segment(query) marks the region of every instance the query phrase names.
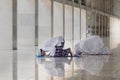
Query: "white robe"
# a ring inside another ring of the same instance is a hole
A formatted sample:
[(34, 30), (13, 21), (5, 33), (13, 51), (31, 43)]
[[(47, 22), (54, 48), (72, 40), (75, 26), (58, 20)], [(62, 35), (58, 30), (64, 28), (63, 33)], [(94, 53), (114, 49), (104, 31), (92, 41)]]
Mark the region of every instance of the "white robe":
[[(50, 56), (54, 56), (55, 52), (55, 46), (60, 46), (63, 41), (64, 43), (64, 38), (62, 36), (58, 36), (56, 37), (55, 37), (49, 40), (44, 43), (43, 44), (40, 48), (41, 49), (47, 53), (51, 54), (50, 55)], [(39, 51), (39, 53), (40, 53), (40, 52)]]
[(76, 43), (74, 47), (75, 51), (75, 54), (77, 54), (81, 52), (84, 54), (87, 54), (85, 53), (90, 54), (106, 54), (110, 53), (107, 47), (105, 47), (103, 42), (101, 38), (98, 36), (89, 36), (91, 37), (87, 37), (86, 39), (83, 39)]

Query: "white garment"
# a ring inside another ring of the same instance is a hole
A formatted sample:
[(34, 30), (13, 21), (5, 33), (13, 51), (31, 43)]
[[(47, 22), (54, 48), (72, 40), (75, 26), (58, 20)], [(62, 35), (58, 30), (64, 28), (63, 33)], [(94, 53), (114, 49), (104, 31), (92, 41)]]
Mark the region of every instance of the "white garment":
[(49, 56), (54, 56), (55, 52), (55, 46), (60, 46), (63, 41), (64, 43), (64, 38), (62, 36), (59, 36), (55, 37), (49, 40), (44, 43), (43, 44), (41, 48), (39, 49), (43, 49), (42, 50), (49, 53), (51, 55)]
[(102, 49), (101, 47), (101, 51), (100, 49), (99, 53), (104, 54), (110, 54), (110, 52), (108, 48), (104, 46)]
[(100, 54), (98, 53), (103, 54), (108, 54), (109, 52), (108, 48), (105, 48), (102, 40), (99, 36), (91, 36), (89, 37), (85, 38), (87, 39), (83, 39), (76, 43), (74, 47), (75, 51), (75, 54), (82, 52), (82, 53), (93, 54)]

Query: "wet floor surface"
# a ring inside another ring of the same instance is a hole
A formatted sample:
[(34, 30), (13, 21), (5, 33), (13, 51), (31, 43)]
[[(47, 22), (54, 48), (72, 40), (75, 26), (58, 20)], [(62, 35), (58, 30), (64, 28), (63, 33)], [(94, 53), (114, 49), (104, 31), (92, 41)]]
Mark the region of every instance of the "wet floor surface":
[(10, 50), (5, 50), (0, 51), (0, 80), (120, 80), (120, 57), (119, 48), (117, 48), (112, 51), (111, 50), (112, 55), (84, 55), (80, 57), (72, 57), (74, 58), (68, 57), (41, 57), (37, 58), (35, 57), (36, 49), (35, 47), (31, 47), (27, 48), (24, 48), (16, 51)]

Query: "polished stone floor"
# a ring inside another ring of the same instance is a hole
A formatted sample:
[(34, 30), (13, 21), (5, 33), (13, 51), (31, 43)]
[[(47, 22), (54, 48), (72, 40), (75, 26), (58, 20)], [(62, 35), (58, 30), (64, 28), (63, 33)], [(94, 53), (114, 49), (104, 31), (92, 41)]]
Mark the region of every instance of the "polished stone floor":
[(41, 57), (37, 58), (35, 57), (36, 49), (35, 47), (26, 47), (28, 48), (23, 48), (16, 50), (18, 51), (8, 50), (0, 50), (0, 80), (120, 80), (120, 49), (119, 47), (111, 51), (112, 55), (84, 55), (80, 57), (72, 57), (74, 58), (67, 57), (69, 58), (63, 57)]

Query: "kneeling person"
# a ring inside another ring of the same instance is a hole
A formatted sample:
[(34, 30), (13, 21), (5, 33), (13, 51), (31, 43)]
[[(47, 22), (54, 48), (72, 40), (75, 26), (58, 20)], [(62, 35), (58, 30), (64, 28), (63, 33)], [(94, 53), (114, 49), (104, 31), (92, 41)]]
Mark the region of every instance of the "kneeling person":
[(64, 48), (64, 44), (65, 42), (63, 37), (61, 36), (57, 36), (59, 37), (55, 37), (47, 41), (42, 47), (43, 48), (38, 49), (38, 56), (45, 56), (46, 55), (51, 56), (55, 56), (60, 57), (69, 56), (69, 53), (72, 57), (72, 54), (70, 48), (66, 49), (62, 49)]
[(101, 54), (110, 54), (109, 49), (108, 48), (104, 46), (102, 39), (98, 36), (89, 36), (91, 37), (87, 37), (86, 39), (83, 39), (76, 43), (74, 47), (74, 55), (88, 54), (92, 54), (95, 55), (98, 54), (96, 55)]

